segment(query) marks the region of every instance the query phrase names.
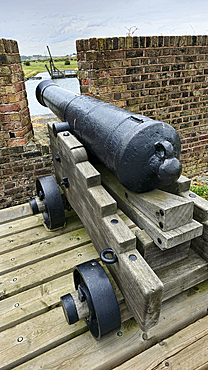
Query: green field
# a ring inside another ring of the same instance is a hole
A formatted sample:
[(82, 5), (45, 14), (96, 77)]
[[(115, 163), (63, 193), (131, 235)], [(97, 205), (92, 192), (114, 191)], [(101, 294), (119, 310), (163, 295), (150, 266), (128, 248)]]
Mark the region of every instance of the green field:
[[(30, 77), (35, 75), (40, 72), (45, 72), (47, 71), (45, 65), (46, 63), (48, 67), (50, 70), (50, 65), (48, 60), (39, 60), (37, 61), (30, 61), (30, 65), (28, 66), (25, 65), (23, 61), (22, 65), (23, 71), (25, 78), (26, 79)], [(68, 70), (72, 69), (77, 70), (77, 61), (73, 60), (70, 60), (70, 65), (65, 65), (65, 60), (66, 58), (61, 59), (57, 59), (57, 61), (54, 57), (54, 65), (60, 70)]]

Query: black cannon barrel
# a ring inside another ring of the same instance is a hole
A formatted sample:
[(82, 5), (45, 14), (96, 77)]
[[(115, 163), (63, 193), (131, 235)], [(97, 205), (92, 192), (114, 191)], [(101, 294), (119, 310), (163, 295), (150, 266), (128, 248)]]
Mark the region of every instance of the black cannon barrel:
[(64, 126), (65, 131), (66, 128), (80, 140), (80, 142), (103, 162), (110, 171), (115, 174), (119, 181), (128, 189), (135, 192), (144, 192), (152, 190), (163, 184), (169, 185), (178, 179), (182, 171), (182, 167), (179, 161), (181, 146), (179, 136), (175, 129), (168, 124), (139, 114), (135, 114), (126, 110), (92, 97), (84, 95), (79, 95), (61, 88), (51, 80), (44, 80), (37, 85), (36, 94), (37, 99), (41, 104), (50, 108), (63, 122), (67, 122)]

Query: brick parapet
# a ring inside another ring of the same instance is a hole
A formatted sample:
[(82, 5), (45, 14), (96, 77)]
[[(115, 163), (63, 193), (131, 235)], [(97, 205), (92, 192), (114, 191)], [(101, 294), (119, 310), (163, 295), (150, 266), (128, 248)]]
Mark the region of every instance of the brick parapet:
[(17, 42), (13, 40), (0, 39), (0, 209), (26, 202), (35, 194), (36, 177), (52, 174), (54, 170), (48, 140), (42, 141), (43, 134), (40, 140), (33, 139), (33, 129), (31, 121), (21, 63)]
[(27, 202), (36, 192), (35, 186), (37, 177), (52, 174), (54, 173), (52, 158), (49, 145), (41, 145), (37, 142), (30, 142), (29, 144), (10, 147), (6, 147), (0, 150), (0, 209), (16, 205), (22, 203)]
[(29, 142), (29, 141), (33, 136), (33, 132), (28, 105), (23, 73), (21, 63), (17, 42), (13, 40), (0, 39), (0, 148), (10, 146), (23, 145)]
[(119, 37), (100, 39), (78, 40), (76, 44), (81, 92), (112, 103), (136, 113), (140, 113), (169, 123), (178, 131), (182, 142), (182, 160), (184, 174), (191, 176), (207, 170), (208, 128), (208, 50), (208, 36), (190, 36)]

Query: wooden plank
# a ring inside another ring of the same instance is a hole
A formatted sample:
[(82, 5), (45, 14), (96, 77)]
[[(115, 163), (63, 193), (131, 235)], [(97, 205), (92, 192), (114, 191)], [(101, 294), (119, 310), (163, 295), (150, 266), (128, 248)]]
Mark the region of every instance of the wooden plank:
[(19, 324), (41, 314), (42, 313), (46, 312), (50, 309), (55, 307), (60, 304), (60, 297), (74, 290), (73, 275), (74, 274), (70, 273), (61, 277), (42, 284), (38, 286), (22, 292), (2, 300), (1, 299), (0, 306), (0, 331), (3, 331), (9, 328)]
[(189, 254), (187, 258), (181, 261), (174, 263), (169, 267), (164, 268), (156, 271), (158, 276), (164, 285), (164, 290), (163, 301), (175, 296), (183, 291), (188, 289), (197, 284), (207, 279), (208, 273), (208, 265), (206, 261), (197, 254), (190, 250)]
[(25, 204), (15, 206), (8, 208), (7, 208), (0, 210), (0, 224), (8, 222), (12, 221), (10, 220), (20, 219), (24, 217), (27, 217), (32, 215), (32, 211), (30, 206), (29, 203), (25, 203)]
[(206, 221), (202, 223), (203, 227), (203, 232), (202, 236), (204, 240), (208, 242), (208, 221)]
[(204, 222), (208, 220), (208, 201), (205, 199), (190, 191), (186, 191), (188, 192), (184, 192), (180, 193), (181, 196), (187, 199), (191, 199), (194, 203), (194, 219), (195, 219), (200, 222)]
[(58, 307), (37, 317), (31, 319), (12, 328), (0, 333), (0, 354), (1, 362), (0, 369), (5, 369), (9, 364), (11, 368), (23, 362), (22, 359), (25, 361), (58, 345), (69, 340), (75, 336), (80, 334), (87, 330), (85, 322), (83, 320), (72, 326), (68, 325), (65, 319), (62, 308)]
[(168, 231), (182, 226), (191, 222), (193, 218), (193, 203), (190, 198), (186, 200), (181, 197), (177, 195), (171, 194), (158, 189), (156, 189), (150, 192), (138, 194), (132, 192), (128, 190), (125, 191), (125, 196), (131, 204), (135, 206), (138, 209), (151, 220), (154, 224), (158, 226), (164, 231)]
[(21, 232), (24, 230), (32, 229), (36, 227), (38, 227), (42, 225), (43, 218), (42, 214), (38, 214), (33, 216), (21, 219), (21, 222), (19, 219), (14, 221), (9, 221), (0, 225), (0, 238), (2, 238), (6, 236), (13, 235), (17, 233)]
[(191, 183), (191, 179), (188, 178), (182, 175), (181, 175), (178, 180), (170, 185), (164, 185), (160, 187), (161, 190), (166, 191), (173, 194), (179, 194), (182, 192), (184, 192), (189, 191)]
[(174, 370), (185, 369), (191, 370), (208, 368), (208, 352), (207, 348), (208, 338), (208, 315), (202, 319), (184, 329), (178, 333), (156, 345), (125, 363), (115, 368), (117, 370), (129, 370), (138, 369), (138, 365), (140, 370), (160, 370), (169, 368)]
[[(49, 368), (67, 370), (72, 367), (75, 370), (82, 368), (84, 370), (101, 369), (105, 370), (112, 369), (142, 352), (146, 349), (167, 338), (204, 315), (206, 315), (207, 309), (207, 303), (208, 281), (200, 285), (189, 295), (186, 291), (163, 304), (159, 323), (147, 333), (143, 333), (134, 320), (128, 320), (123, 323), (119, 335), (115, 334), (98, 342), (87, 332), (60, 345), (57, 342), (57, 347), (32, 359), (26, 363), (19, 366), (16, 370), (21, 370), (25, 369), (30, 370), (44, 369)], [(41, 340), (42, 344), (45, 337), (43, 331), (38, 335), (44, 336)], [(44, 345), (46, 346), (51, 338), (47, 337)], [(33, 345), (33, 356), (36, 356), (35, 349)], [(46, 328), (47, 332), (49, 332), (49, 328)], [(13, 351), (10, 346), (9, 351)], [(52, 325), (49, 321), (48, 325)], [(66, 335), (66, 331), (62, 335)]]
[[(84, 172), (83, 169), (87, 162), (85, 157), (80, 157), (76, 155), (76, 148), (71, 149), (69, 140), (62, 134), (58, 134), (57, 141), (54, 137), (51, 123), (48, 126), (54, 157), (58, 151), (61, 159), (59, 165), (55, 168), (57, 179), (60, 179), (64, 174), (69, 180), (69, 188), (63, 189), (66, 196), (69, 202), (80, 217), (98, 253), (108, 247), (112, 247), (118, 258), (118, 262), (108, 268), (124, 296), (128, 306), (132, 311), (142, 328), (146, 329), (156, 324), (158, 320), (162, 299), (163, 285), (155, 274), (141, 257), (136, 249), (136, 239), (134, 234), (130, 231), (122, 220), (116, 213), (105, 216), (105, 208), (109, 210), (110, 204), (109, 199), (111, 198), (112, 207), (114, 207), (115, 201), (103, 188), (100, 198), (95, 196), (94, 187), (87, 188), (87, 182), (83, 177)], [(137, 279), (135, 280), (134, 289), (129, 296), (129, 287), (132, 283), (132, 277), (135, 276), (135, 271), (137, 271)], [(126, 263), (131, 253), (136, 256), (134, 264)], [(93, 166), (88, 163), (86, 172), (88, 177), (90, 165), (92, 175), (94, 170), (97, 176), (97, 171)], [(142, 298), (139, 306), (137, 305), (138, 296)], [(120, 271), (125, 271), (125, 278), (124, 278)], [(82, 169), (80, 173), (80, 165), (83, 161)], [(148, 279), (144, 279), (143, 276), (148, 276)], [(94, 200), (92, 200), (92, 192), (94, 195)], [(140, 285), (140, 277), (142, 281)], [(78, 150), (82, 149), (79, 146)], [(125, 253), (128, 252), (128, 257)]]
[(44, 240), (25, 247), (24, 248), (16, 249), (0, 255), (0, 271), (1, 275), (21, 268), (25, 266), (33, 264), (44, 259), (49, 258), (83, 245), (90, 243), (90, 239), (85, 229), (84, 228), (73, 231), (69, 231), (63, 235), (55, 236), (51, 239), (44, 239)]
[(98, 255), (94, 248), (92, 244), (88, 244), (80, 247), (74, 250), (68, 251), (56, 256), (47, 259), (47, 263), (43, 260), (8, 273), (1, 276), (0, 295), (1, 299), (13, 295), (45, 282), (49, 281), (53, 279), (67, 274), (72, 271), (75, 264), (78, 264), (94, 258), (98, 258)]
[(125, 189), (119, 182), (114, 175), (112, 175), (104, 166), (100, 165), (95, 167), (98, 168), (101, 173), (102, 177), (102, 182), (108, 191), (113, 197), (117, 202), (119, 207), (128, 217), (134, 221), (136, 225), (147, 232), (151, 237), (156, 245), (162, 250), (169, 249), (186, 242), (191, 240), (201, 235), (202, 235), (203, 229), (202, 225), (198, 222), (194, 220), (190, 223), (169, 231), (165, 232), (158, 227), (147, 217), (140, 211), (136, 207), (129, 203), (128, 198), (125, 197)]
[(200, 237), (193, 240), (192, 239), (191, 247), (194, 251), (200, 255), (204, 260), (208, 262), (208, 241), (203, 239), (203, 237)]
[(61, 235), (73, 230), (79, 229), (79, 228), (83, 227), (82, 223), (78, 217), (75, 216), (66, 220), (67, 223), (65, 227), (62, 228), (55, 231), (47, 231), (43, 225), (43, 224), (38, 226), (33, 229), (27, 229), (20, 233), (12, 234), (8, 236), (1, 238), (1, 245), (0, 254), (6, 253), (9, 251), (14, 251), (18, 249), (44, 240), (53, 238), (55, 236)]
[(187, 257), (190, 247), (191, 241), (189, 241), (174, 247), (166, 250), (162, 250), (156, 246), (152, 239), (145, 231), (138, 228), (135, 234), (137, 237), (137, 248), (143, 257), (153, 270), (156, 271), (161, 268), (169, 266), (178, 261), (182, 260)]

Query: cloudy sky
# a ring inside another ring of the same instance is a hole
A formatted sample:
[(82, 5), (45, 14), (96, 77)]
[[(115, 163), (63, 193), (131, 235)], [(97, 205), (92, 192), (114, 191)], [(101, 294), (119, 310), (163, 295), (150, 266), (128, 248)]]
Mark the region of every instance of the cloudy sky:
[(21, 55), (29, 55), (38, 54), (47, 55), (46, 45), (49, 45), (52, 55), (64, 55), (76, 52), (75, 43), (76, 39), (95, 37), (103, 37), (124, 36), (128, 33), (128, 29), (135, 30), (133, 27), (138, 27), (134, 35), (138, 36), (143, 35), (203, 35), (208, 33), (208, 0), (72, 0), (0, 0), (0, 38), (15, 39), (18, 43)]

